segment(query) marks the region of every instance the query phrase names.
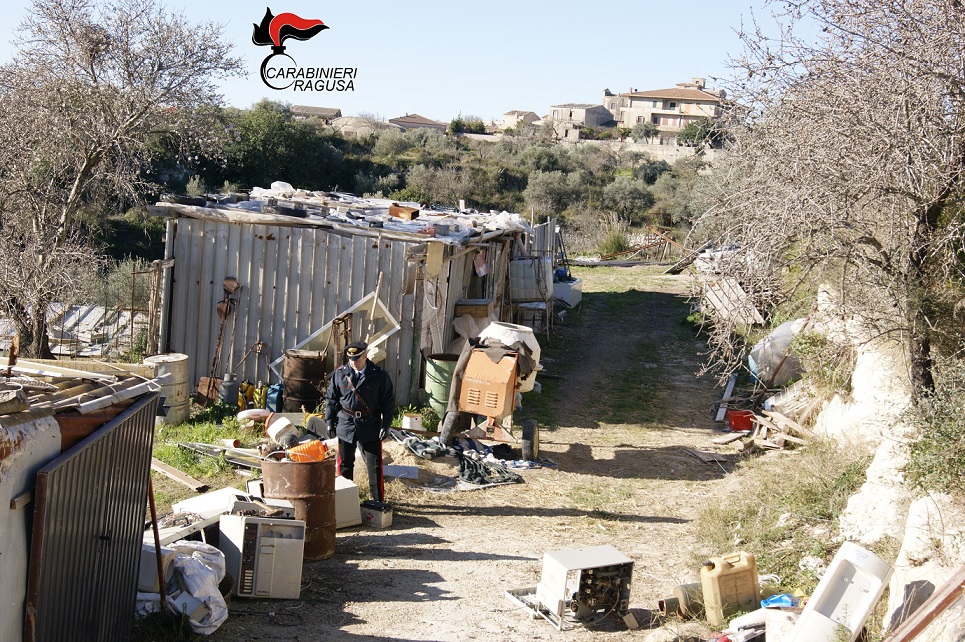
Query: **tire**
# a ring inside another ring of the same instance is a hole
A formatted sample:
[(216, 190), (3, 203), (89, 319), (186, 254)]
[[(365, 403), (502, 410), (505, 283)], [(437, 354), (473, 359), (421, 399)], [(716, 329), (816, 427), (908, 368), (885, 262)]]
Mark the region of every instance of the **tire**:
[(528, 461), (536, 461), (539, 457), (539, 431), (538, 424), (536, 420), (529, 419), (522, 422), (522, 437), (521, 441), (522, 459)]

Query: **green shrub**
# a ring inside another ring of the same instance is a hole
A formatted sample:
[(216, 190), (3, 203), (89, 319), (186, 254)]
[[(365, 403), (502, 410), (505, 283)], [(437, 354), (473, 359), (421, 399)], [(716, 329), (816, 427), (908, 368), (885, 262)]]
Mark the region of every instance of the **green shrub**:
[(905, 471), (907, 479), (921, 489), (948, 492), (960, 492), (965, 479), (965, 363), (957, 361), (937, 367), (936, 388), (935, 392), (922, 398), (917, 406), (905, 412), (901, 420), (917, 429), (920, 437), (910, 448), (910, 460)]
[(606, 256), (627, 251), (630, 247), (625, 233), (621, 230), (613, 230), (606, 235), (602, 240), (599, 249), (601, 256)]
[(827, 396), (850, 393), (851, 376), (854, 370), (856, 355), (852, 346), (832, 341), (822, 334), (814, 332), (802, 332), (794, 337), (790, 347), (791, 351), (798, 359), (807, 374), (808, 381), (817, 392)]

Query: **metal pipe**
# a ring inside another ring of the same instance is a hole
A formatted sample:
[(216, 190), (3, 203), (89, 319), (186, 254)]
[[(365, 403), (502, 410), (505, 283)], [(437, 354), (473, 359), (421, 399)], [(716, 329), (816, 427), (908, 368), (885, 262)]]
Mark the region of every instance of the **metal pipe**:
[(158, 352), (164, 355), (168, 350), (168, 335), (170, 323), (171, 305), (171, 267), (167, 265), (174, 256), (176, 219), (170, 218), (166, 221), (165, 250), (164, 256), (165, 264), (162, 275), (161, 296), (161, 308), (159, 325)]

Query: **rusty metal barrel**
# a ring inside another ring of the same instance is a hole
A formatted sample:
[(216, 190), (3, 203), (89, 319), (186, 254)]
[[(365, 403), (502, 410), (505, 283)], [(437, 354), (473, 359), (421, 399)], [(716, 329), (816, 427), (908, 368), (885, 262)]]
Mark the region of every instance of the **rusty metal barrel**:
[(291, 349), (285, 351), (283, 369), (284, 398), (283, 407), (284, 412), (301, 412), (303, 407), (306, 412), (313, 413), (322, 401), (324, 396), (325, 360), (325, 351), (297, 350)]
[(262, 466), (265, 498), (289, 500), (293, 505), (296, 519), (305, 521), (306, 532), (303, 558), (307, 561), (328, 559), (334, 555), (336, 535), (336, 508), (335, 495), (336, 459), (331, 458), (320, 461), (302, 462), (264, 460)]

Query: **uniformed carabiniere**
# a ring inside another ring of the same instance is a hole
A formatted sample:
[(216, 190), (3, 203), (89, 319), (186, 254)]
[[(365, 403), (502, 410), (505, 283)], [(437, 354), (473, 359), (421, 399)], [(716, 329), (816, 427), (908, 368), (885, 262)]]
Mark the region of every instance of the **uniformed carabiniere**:
[(348, 345), (345, 350), (346, 363), (335, 370), (327, 390), (325, 415), (330, 437), (338, 437), (338, 466), (340, 476), (352, 480), (357, 447), (367, 468), (372, 499), (380, 502), (384, 502), (384, 484), (382, 466), (382, 441), (388, 433), (395, 411), (395, 399), (392, 381), (384, 370), (367, 359), (367, 344), (360, 340)]

